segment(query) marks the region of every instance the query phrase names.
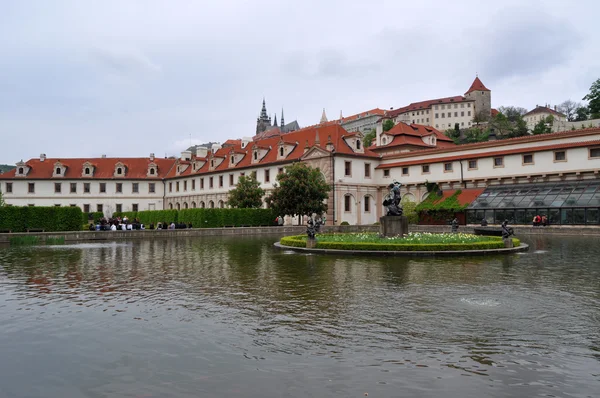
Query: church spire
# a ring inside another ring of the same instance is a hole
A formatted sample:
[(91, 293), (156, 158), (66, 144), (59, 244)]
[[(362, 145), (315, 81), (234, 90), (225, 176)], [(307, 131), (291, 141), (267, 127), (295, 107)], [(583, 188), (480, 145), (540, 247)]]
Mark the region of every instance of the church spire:
[(326, 123), (328, 120), (325, 112), (325, 108), (323, 108), (323, 110), (322, 115), (320, 120), (320, 124)]
[(278, 126), (277, 119), (277, 117), (275, 113), (274, 115), (274, 119), (273, 126), (276, 127)]
[(262, 119), (264, 117), (266, 119), (268, 117), (267, 114), (265, 98), (263, 96), (262, 106), (261, 115), (260, 115)]
[(282, 107), (281, 118), (281, 128), (283, 128), (285, 124), (284, 121), (284, 112)]

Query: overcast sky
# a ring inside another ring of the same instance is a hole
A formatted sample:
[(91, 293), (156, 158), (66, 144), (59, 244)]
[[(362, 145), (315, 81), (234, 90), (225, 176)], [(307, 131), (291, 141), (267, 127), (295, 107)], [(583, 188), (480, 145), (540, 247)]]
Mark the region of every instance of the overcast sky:
[(192, 143), (219, 141), (253, 135), (264, 95), (270, 115), (284, 108), (286, 122), (297, 119), (301, 126), (318, 123), (324, 107), (330, 120), (373, 108), (396, 108), (417, 101), (465, 93), (477, 73), (492, 93), (492, 106), (515, 105), (530, 109), (537, 104), (556, 104), (568, 99), (580, 101), (594, 80), (600, 77), (600, 1), (582, 1), (399, 1), (316, 1), (207, 1), (106, 1), (11, 1), (0, 3), (0, 163), (13, 164), (45, 153), (50, 157), (138, 156), (176, 154)]

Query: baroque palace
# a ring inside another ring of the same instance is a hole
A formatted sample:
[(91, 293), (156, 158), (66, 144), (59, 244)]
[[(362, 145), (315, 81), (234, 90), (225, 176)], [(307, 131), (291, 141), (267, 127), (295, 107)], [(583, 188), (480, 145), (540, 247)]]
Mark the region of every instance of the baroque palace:
[[(445, 198), (460, 190), (458, 201), (468, 205), (467, 222), (478, 223), (484, 218), (493, 223), (508, 219), (513, 223), (529, 223), (536, 213), (545, 213), (553, 224), (600, 224), (600, 128), (583, 129), (472, 144), (456, 145), (434, 126), (449, 113), (450, 123), (462, 123), (461, 109), (491, 113), (488, 91), (477, 77), (472, 86), (474, 95), (454, 101), (436, 100), (426, 102), (414, 109), (416, 120), (412, 121), (413, 105), (394, 112), (379, 112), (374, 143), (365, 149), (361, 130), (349, 132), (343, 127), (349, 120), (328, 121), (323, 117), (320, 124), (303, 128), (264, 128), (266, 117), (258, 120), (257, 133), (253, 138), (231, 139), (211, 147), (198, 146), (195, 152), (184, 150), (179, 158), (157, 158), (152, 154), (145, 158), (50, 158), (45, 155), (16, 164), (17, 168), (0, 175), (0, 189), (7, 204), (18, 206), (79, 206), (85, 212), (102, 211), (108, 216), (114, 212), (205, 207), (226, 207), (228, 194), (242, 175), (254, 175), (268, 194), (273, 188), (277, 175), (293, 162), (304, 162), (319, 169), (332, 189), (329, 195), (327, 223), (373, 224), (385, 213), (382, 204), (390, 183), (396, 180), (402, 182), (402, 194), (419, 203), (428, 196), (426, 183), (437, 182)], [(385, 133), (380, 125), (385, 118), (394, 118), (398, 123)]]

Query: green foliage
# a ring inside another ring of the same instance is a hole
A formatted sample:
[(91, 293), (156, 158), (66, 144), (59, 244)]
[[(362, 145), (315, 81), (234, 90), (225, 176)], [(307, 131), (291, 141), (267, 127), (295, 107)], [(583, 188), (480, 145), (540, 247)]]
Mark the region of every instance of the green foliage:
[(278, 214), (271, 209), (239, 208), (196, 208), (194, 209), (185, 209), (179, 211), (178, 222), (191, 223), (194, 228), (207, 228), (251, 226), (269, 226), (274, 225), (274, 221)]
[(145, 210), (147, 211), (131, 212), (126, 212), (122, 213), (122, 217), (126, 215), (131, 220), (138, 218), (140, 222), (146, 225), (152, 224), (157, 225), (159, 222), (164, 223), (179, 222), (178, 217), (178, 210)]
[(533, 131), (532, 129), (532, 134), (535, 135), (543, 134), (547, 134), (552, 132), (552, 127), (554, 119), (553, 115), (549, 115), (549, 116), (541, 120), (535, 125)]
[(390, 119), (388, 119), (384, 121), (382, 125), (383, 131), (384, 132), (386, 132), (392, 129), (395, 125), (395, 124), (394, 120)]
[(104, 216), (102, 212), (92, 212), (90, 213), (82, 213), (82, 219), (84, 224), (89, 225), (90, 222), (98, 223)]
[[(321, 249), (350, 250), (389, 251), (453, 251), (476, 250), (499, 249), (504, 248), (504, 244), (501, 237), (482, 237), (482, 240), (463, 243), (449, 243), (445, 242), (431, 243), (397, 243), (402, 241), (402, 238), (390, 240), (382, 237), (381, 242), (331, 241), (326, 241), (325, 235), (317, 235), (317, 239), (316, 248)], [(306, 235), (282, 237), (280, 243), (285, 246), (296, 247), (306, 247)], [(520, 240), (513, 238), (513, 243), (516, 248), (520, 245)], [(351, 235), (349, 234), (336, 234), (339, 235)]]
[(12, 236), (10, 237), (9, 242), (11, 246), (26, 245), (37, 245), (41, 242), (38, 236), (32, 235), (34, 236)]
[(0, 174), (7, 172), (15, 168), (17, 167), (13, 165), (1, 164), (0, 165)]
[(449, 138), (453, 140), (456, 144), (460, 143), (461, 133), (460, 128), (458, 123), (455, 123), (454, 129), (449, 129), (444, 132), (445, 135)]
[(419, 213), (422, 212), (436, 217), (437, 218), (448, 218), (452, 217), (454, 213), (463, 211), (468, 207), (469, 203), (462, 205), (459, 203), (458, 198), (462, 191), (458, 189), (454, 194), (444, 199), (439, 195), (431, 193), (427, 198), (417, 205), (415, 210)]
[(277, 176), (277, 182), (274, 189), (271, 194), (266, 200), (270, 208), (280, 215), (300, 216), (304, 215), (321, 214), (327, 212), (327, 205), (325, 202), (329, 197), (328, 193), (331, 188), (326, 182), (319, 169), (312, 168), (304, 163), (295, 163), (290, 166), (286, 167), (286, 171)]
[(590, 88), (590, 92), (582, 99), (588, 101), (588, 107), (590, 119), (600, 118), (600, 78), (594, 82)]
[(589, 110), (587, 107), (583, 106), (580, 107), (576, 109), (576, 113), (574, 121), (584, 121), (588, 120)]
[(80, 208), (76, 207), (28, 207), (5, 206), (0, 208), (0, 229), (6, 229), (15, 232), (25, 232), (29, 229), (41, 229), (48, 232), (59, 231), (78, 231), (81, 227), (82, 213)]
[(364, 135), (363, 140), (363, 146), (366, 148), (370, 147), (372, 142), (376, 137), (376, 129), (371, 129), (369, 132)]
[(499, 113), (501, 113), (511, 122), (516, 122), (520, 119), (522, 119), (522, 116), (526, 114), (527, 113), (527, 109), (521, 107), (509, 106), (502, 106), (498, 108)]
[(229, 191), (228, 200), (229, 205), (234, 208), (260, 208), (262, 205), (262, 198), (266, 192), (260, 187), (260, 184), (253, 175), (250, 176), (240, 176), (236, 188)]
[(47, 237), (45, 241), (45, 244), (48, 245), (57, 245), (64, 244), (65, 240), (64, 236), (59, 236), (61, 237)]
[(409, 224), (418, 224), (418, 214), (416, 210), (417, 204), (406, 194), (401, 201), (401, 205), (403, 209), (403, 214), (408, 220)]
[(3, 198), (2, 192), (0, 190), (0, 207), (2, 207), (6, 205), (6, 204)]
[(351, 225), (348, 223), (350, 222), (345, 221), (343, 221), (339, 224), (345, 226)]
[(488, 140), (489, 136), (489, 130), (484, 130), (480, 128), (474, 127), (465, 130), (464, 135), (464, 139), (463, 143), (469, 143), (484, 142)]

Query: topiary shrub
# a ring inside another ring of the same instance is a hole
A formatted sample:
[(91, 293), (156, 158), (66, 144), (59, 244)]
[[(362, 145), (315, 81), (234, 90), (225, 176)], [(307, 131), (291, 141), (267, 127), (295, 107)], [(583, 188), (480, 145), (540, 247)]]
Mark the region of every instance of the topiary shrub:
[(346, 221), (343, 221), (339, 224), (345, 226), (351, 225)]

